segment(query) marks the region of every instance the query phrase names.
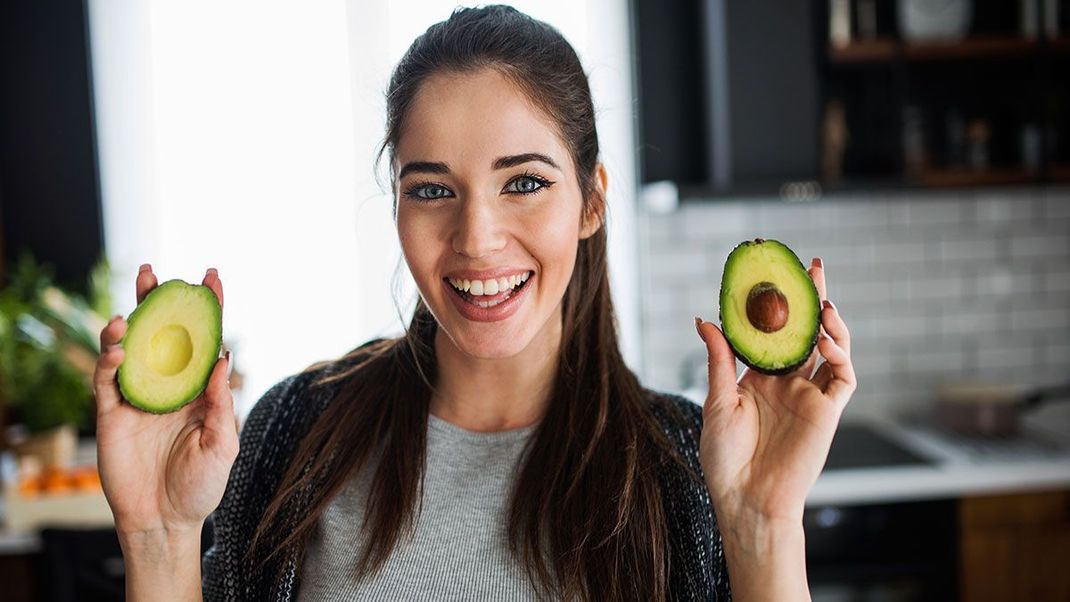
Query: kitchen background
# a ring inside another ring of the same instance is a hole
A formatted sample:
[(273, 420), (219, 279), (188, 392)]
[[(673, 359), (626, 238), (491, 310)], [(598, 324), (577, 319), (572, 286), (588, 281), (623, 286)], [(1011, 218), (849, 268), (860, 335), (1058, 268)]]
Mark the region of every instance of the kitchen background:
[[(694, 332), (693, 315), (717, 321), (719, 286), (726, 256), (742, 239), (773, 238), (826, 263), (830, 295), (850, 326), (858, 386), (806, 508), (808, 572), (814, 600), (1070, 600), (1070, 404), (1065, 404), (1070, 369), (1070, 0), (689, 0), (531, 1), (512, 4), (559, 28), (579, 51), (592, 83), (603, 157), (610, 174), (610, 267), (625, 357), (646, 385), (703, 400), (706, 384), (704, 351)], [(0, 6), (0, 476), (0, 581), (11, 600), (121, 599), (123, 566), (96, 473), (87, 385), (101, 319), (132, 310), (136, 266), (148, 260), (161, 276), (199, 280), (207, 266), (218, 267), (227, 290), (226, 345), (235, 350), (239, 421), (270, 385), (315, 361), (339, 355), (371, 337), (398, 332), (415, 292), (402, 268), (387, 197), (372, 164), (383, 129), (383, 93), (391, 68), (415, 36), (454, 7), (450, 1), (276, 3), (138, 0), (12, 0)]]
[[(727, 256), (744, 231), (783, 241), (803, 254), (823, 257), (828, 275), (828, 294), (844, 316), (852, 333), (852, 354), (860, 384), (845, 416), (890, 419), (928, 408), (940, 383), (968, 379), (1003, 380), (1020, 384), (1056, 384), (1070, 375), (1070, 189), (1054, 186), (1028, 189), (998, 188), (986, 190), (853, 192), (814, 202), (786, 203), (778, 198), (687, 204), (670, 213), (647, 213), (642, 225), (647, 247), (643, 292), (648, 380), (656, 386), (675, 389), (691, 387), (705, 370), (705, 357), (679, 343), (694, 335), (692, 315), (716, 320), (719, 279)], [(1065, 414), (1070, 407), (1051, 405), (1046, 411)]]

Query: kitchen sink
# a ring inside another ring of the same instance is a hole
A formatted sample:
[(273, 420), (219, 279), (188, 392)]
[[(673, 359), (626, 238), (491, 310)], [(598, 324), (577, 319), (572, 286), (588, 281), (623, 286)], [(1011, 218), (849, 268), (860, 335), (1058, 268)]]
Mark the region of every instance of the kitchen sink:
[(837, 429), (824, 467), (825, 471), (842, 469), (918, 465), (931, 465), (933, 461), (917, 454), (894, 441), (872, 426), (862, 423), (841, 423)]

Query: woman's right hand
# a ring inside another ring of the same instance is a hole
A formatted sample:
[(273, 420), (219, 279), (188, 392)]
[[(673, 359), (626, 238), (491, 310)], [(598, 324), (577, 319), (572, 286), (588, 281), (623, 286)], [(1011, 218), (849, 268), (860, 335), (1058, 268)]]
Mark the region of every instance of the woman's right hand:
[[(128, 328), (122, 316), (115, 316), (101, 332), (101, 350), (94, 377), (98, 463), (105, 494), (114, 516), (119, 535), (162, 535), (192, 532), (199, 534), (204, 520), (221, 502), (231, 468), (238, 452), (238, 437), (231, 393), (228, 383), (230, 353), (216, 362), (205, 390), (195, 400), (176, 412), (158, 415), (139, 410), (122, 399), (116, 377), (117, 369), (125, 357), (119, 342)], [(138, 304), (159, 283), (147, 263), (140, 270), (135, 284)], [(202, 283), (214, 291), (222, 306), (223, 298), (222, 284), (215, 269), (209, 269)]]

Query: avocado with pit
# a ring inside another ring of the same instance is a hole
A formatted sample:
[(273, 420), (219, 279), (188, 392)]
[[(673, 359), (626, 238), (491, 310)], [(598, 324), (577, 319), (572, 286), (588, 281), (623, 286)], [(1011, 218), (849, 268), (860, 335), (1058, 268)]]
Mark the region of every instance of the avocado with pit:
[(121, 341), (125, 356), (118, 370), (118, 383), (123, 396), (131, 405), (147, 412), (159, 414), (177, 411), (196, 398), (205, 388), (220, 352), (222, 341), (222, 310), (215, 293), (205, 285), (192, 285), (178, 279), (167, 281), (153, 289), (128, 317), (128, 330)]
[(729, 255), (724, 268), (720, 292), (720, 318), (724, 335), (735, 355), (747, 366), (764, 374), (777, 375), (788, 373), (805, 363), (816, 345), (819, 330), (821, 304), (815, 284), (800, 260), (790, 248), (776, 240), (757, 238), (737, 245)]

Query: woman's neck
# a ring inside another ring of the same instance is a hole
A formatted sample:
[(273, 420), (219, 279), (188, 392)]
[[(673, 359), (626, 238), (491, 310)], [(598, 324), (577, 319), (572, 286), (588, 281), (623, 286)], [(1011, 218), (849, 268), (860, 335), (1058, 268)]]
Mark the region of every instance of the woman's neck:
[(439, 329), (435, 336), (435, 347), (438, 369), (438, 391), (432, 395), (430, 410), (432, 414), (465, 429), (482, 432), (494, 432), (524, 427), (539, 422), (549, 402), (556, 371), (561, 338), (560, 320), (551, 320), (523, 351), (512, 357), (497, 359), (484, 359), (472, 357), (459, 350), (446, 333)]

